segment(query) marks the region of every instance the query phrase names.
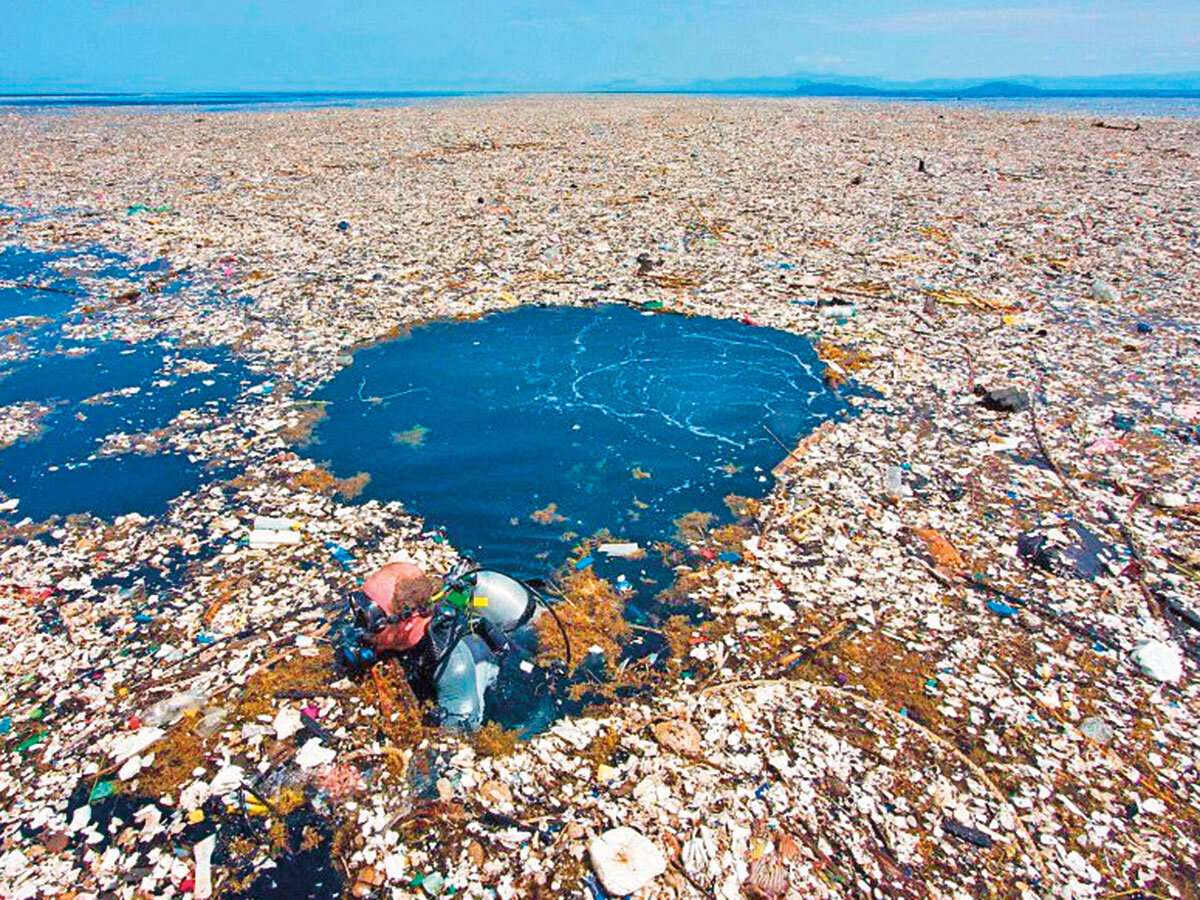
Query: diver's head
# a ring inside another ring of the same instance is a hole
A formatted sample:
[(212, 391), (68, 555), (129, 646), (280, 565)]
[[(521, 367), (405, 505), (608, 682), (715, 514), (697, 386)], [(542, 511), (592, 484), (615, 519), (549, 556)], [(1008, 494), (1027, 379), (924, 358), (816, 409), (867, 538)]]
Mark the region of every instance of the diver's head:
[(359, 593), (354, 595), (352, 602), (356, 625), (370, 643), (380, 650), (406, 651), (416, 646), (425, 635), (432, 617), (430, 606), (432, 588), (423, 571), (412, 563), (396, 562), (384, 566), (365, 580)]

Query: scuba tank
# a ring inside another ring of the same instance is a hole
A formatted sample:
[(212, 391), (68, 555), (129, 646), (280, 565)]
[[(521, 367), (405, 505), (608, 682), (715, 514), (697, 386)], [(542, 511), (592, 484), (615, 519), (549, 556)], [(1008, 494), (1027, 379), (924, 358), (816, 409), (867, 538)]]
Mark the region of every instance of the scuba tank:
[(536, 598), (524, 584), (509, 576), (490, 570), (481, 570), (473, 573), (474, 583), (471, 589), (472, 604), (479, 616), (497, 626), (505, 632), (510, 634), (522, 626), (533, 621), (538, 611)]
[(490, 570), (471, 570), (465, 561), (447, 575), (443, 594), (444, 610), (453, 609), (454, 613), (437, 617), (431, 627), (431, 635), (441, 661), (436, 672), (436, 696), (442, 723), (451, 728), (473, 731), (482, 724), (486, 692), (494, 683), (500, 668), (500, 661), (512, 648), (511, 636), (519, 629), (533, 621), (539, 611), (536, 596), (521, 582), (502, 573)]
[(436, 686), (437, 701), (443, 725), (456, 730), (473, 731), (480, 727), (484, 716), (485, 694), (495, 681), (499, 670), (498, 662), (483, 639), (474, 634), (469, 634), (451, 647), (446, 662)]

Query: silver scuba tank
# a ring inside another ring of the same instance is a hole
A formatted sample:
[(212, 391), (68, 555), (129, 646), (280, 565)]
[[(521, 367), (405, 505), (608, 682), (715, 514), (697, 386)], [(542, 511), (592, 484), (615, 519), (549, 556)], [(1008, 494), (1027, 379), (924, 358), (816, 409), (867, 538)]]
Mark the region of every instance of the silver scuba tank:
[(482, 724), (485, 703), (484, 696), (496, 679), (499, 667), (484, 641), (476, 635), (468, 635), (460, 640), (451, 650), (437, 685), (437, 702), (442, 715), (442, 724), (451, 729), (474, 732)]
[[(474, 731), (481, 726), (485, 709), (485, 693), (495, 683), (499, 670), (499, 665), (487, 642), (477, 634), (468, 634), (451, 648), (436, 686), (438, 704), (444, 726), (461, 731)], [(540, 611), (534, 594), (517, 580), (501, 573), (489, 570), (480, 570), (472, 574), (471, 605), (476, 615), (510, 635), (533, 621)]]
[(501, 573), (488, 570), (482, 570), (475, 573), (475, 584), (472, 591), (472, 598), (477, 614), (509, 633), (533, 621), (539, 611), (534, 595), (519, 581)]

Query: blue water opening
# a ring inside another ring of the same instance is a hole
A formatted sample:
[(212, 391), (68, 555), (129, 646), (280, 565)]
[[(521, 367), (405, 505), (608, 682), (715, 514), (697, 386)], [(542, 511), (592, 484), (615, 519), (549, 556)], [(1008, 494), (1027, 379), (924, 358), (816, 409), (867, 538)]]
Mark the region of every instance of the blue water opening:
[(51, 267), (51, 263), (61, 258), (61, 254), (46, 253), (15, 246), (0, 248), (0, 335), (7, 333), (13, 326), (7, 320), (28, 317), (53, 319), (69, 311), (76, 302), (79, 285), (72, 279), (65, 277)]
[[(309, 453), (341, 476), (370, 473), (363, 499), (399, 500), (430, 523), (444, 526), (453, 545), (485, 565), (524, 578), (544, 576), (569, 557), (579, 540), (607, 529), (612, 541), (635, 542), (644, 547), (673, 538), (675, 520), (694, 509), (729, 518), (723, 499), (728, 493), (760, 497), (770, 489), (770, 471), (786, 453), (775, 438), (788, 444), (848, 407), (825, 387), (814, 346), (802, 336), (725, 320), (648, 313), (618, 304), (589, 308), (519, 308), (468, 322), (438, 322), (415, 329), (409, 336), (357, 351), (354, 362), (314, 395), (329, 402)], [(605, 577), (624, 578), (643, 595), (667, 586), (649, 558), (635, 561), (594, 554), (594, 563)]]
[(199, 483), (203, 469), (183, 454), (163, 449), (153, 453), (125, 452), (124, 444), (105, 440), (117, 434), (140, 435), (165, 427), (184, 409), (201, 409), (218, 418), (251, 381), (245, 369), (221, 350), (181, 350), (155, 342), (130, 345), (114, 341), (91, 345), (72, 345), (67, 352), (43, 353), (5, 367), (0, 380), (0, 407), (21, 403), (37, 403), (45, 409), (39, 433), (0, 450), (0, 491), (20, 504), (8, 515), (40, 521), (56, 514), (87, 513), (108, 517), (135, 511), (149, 516), (164, 512), (169, 501)]
[(255, 380), (244, 365), (221, 349), (181, 349), (168, 340), (131, 344), (114, 340), (76, 341), (64, 329), (84, 305), (144, 284), (145, 278), (170, 268), (163, 258), (140, 264), (99, 246), (63, 247), (48, 252), (9, 245), (0, 249), (0, 407), (10, 415), (35, 415), (36, 427), (0, 450), (0, 494), (6, 518), (41, 521), (55, 515), (90, 513), (107, 518), (132, 511), (152, 515), (163, 512), (171, 499), (196, 486), (205, 476), (201, 466), (163, 442), (148, 452), (125, 452), (117, 435), (141, 435), (165, 427), (182, 410), (199, 409), (216, 418)]

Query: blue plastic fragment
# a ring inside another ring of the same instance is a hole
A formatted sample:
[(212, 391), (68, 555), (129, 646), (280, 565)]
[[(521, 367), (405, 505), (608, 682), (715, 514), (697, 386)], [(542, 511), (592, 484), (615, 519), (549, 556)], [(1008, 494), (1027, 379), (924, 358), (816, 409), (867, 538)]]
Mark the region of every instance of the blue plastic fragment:
[(742, 555), (733, 551), (724, 551), (719, 554), (718, 558), (720, 562), (734, 563), (738, 563), (742, 561)]
[(1136, 329), (1137, 333), (1142, 334), (1149, 334), (1153, 332), (1153, 327), (1149, 323), (1143, 322), (1137, 322)]
[(0, 718), (0, 735), (5, 735), (11, 732), (12, 724), (11, 717), (7, 716)]
[(217, 639), (212, 635), (202, 632), (196, 636), (195, 641), (199, 644), (205, 645), (214, 643)]
[(593, 565), (594, 561), (594, 556), (588, 555), (575, 562), (574, 567), (578, 572), (586, 569)]
[(335, 560), (348, 570), (355, 561), (355, 557), (347, 550), (332, 540), (325, 540), (325, 546)]
[(610, 896), (603, 888), (593, 874), (587, 873), (585, 881), (593, 900), (609, 900)]
[(987, 608), (994, 613), (1002, 617), (1011, 617), (1017, 615), (1017, 609), (1004, 603), (994, 600), (989, 600), (986, 604)]
[(154, 617), (150, 614), (142, 612), (135, 614), (134, 621), (140, 624), (148, 624), (154, 622)]

